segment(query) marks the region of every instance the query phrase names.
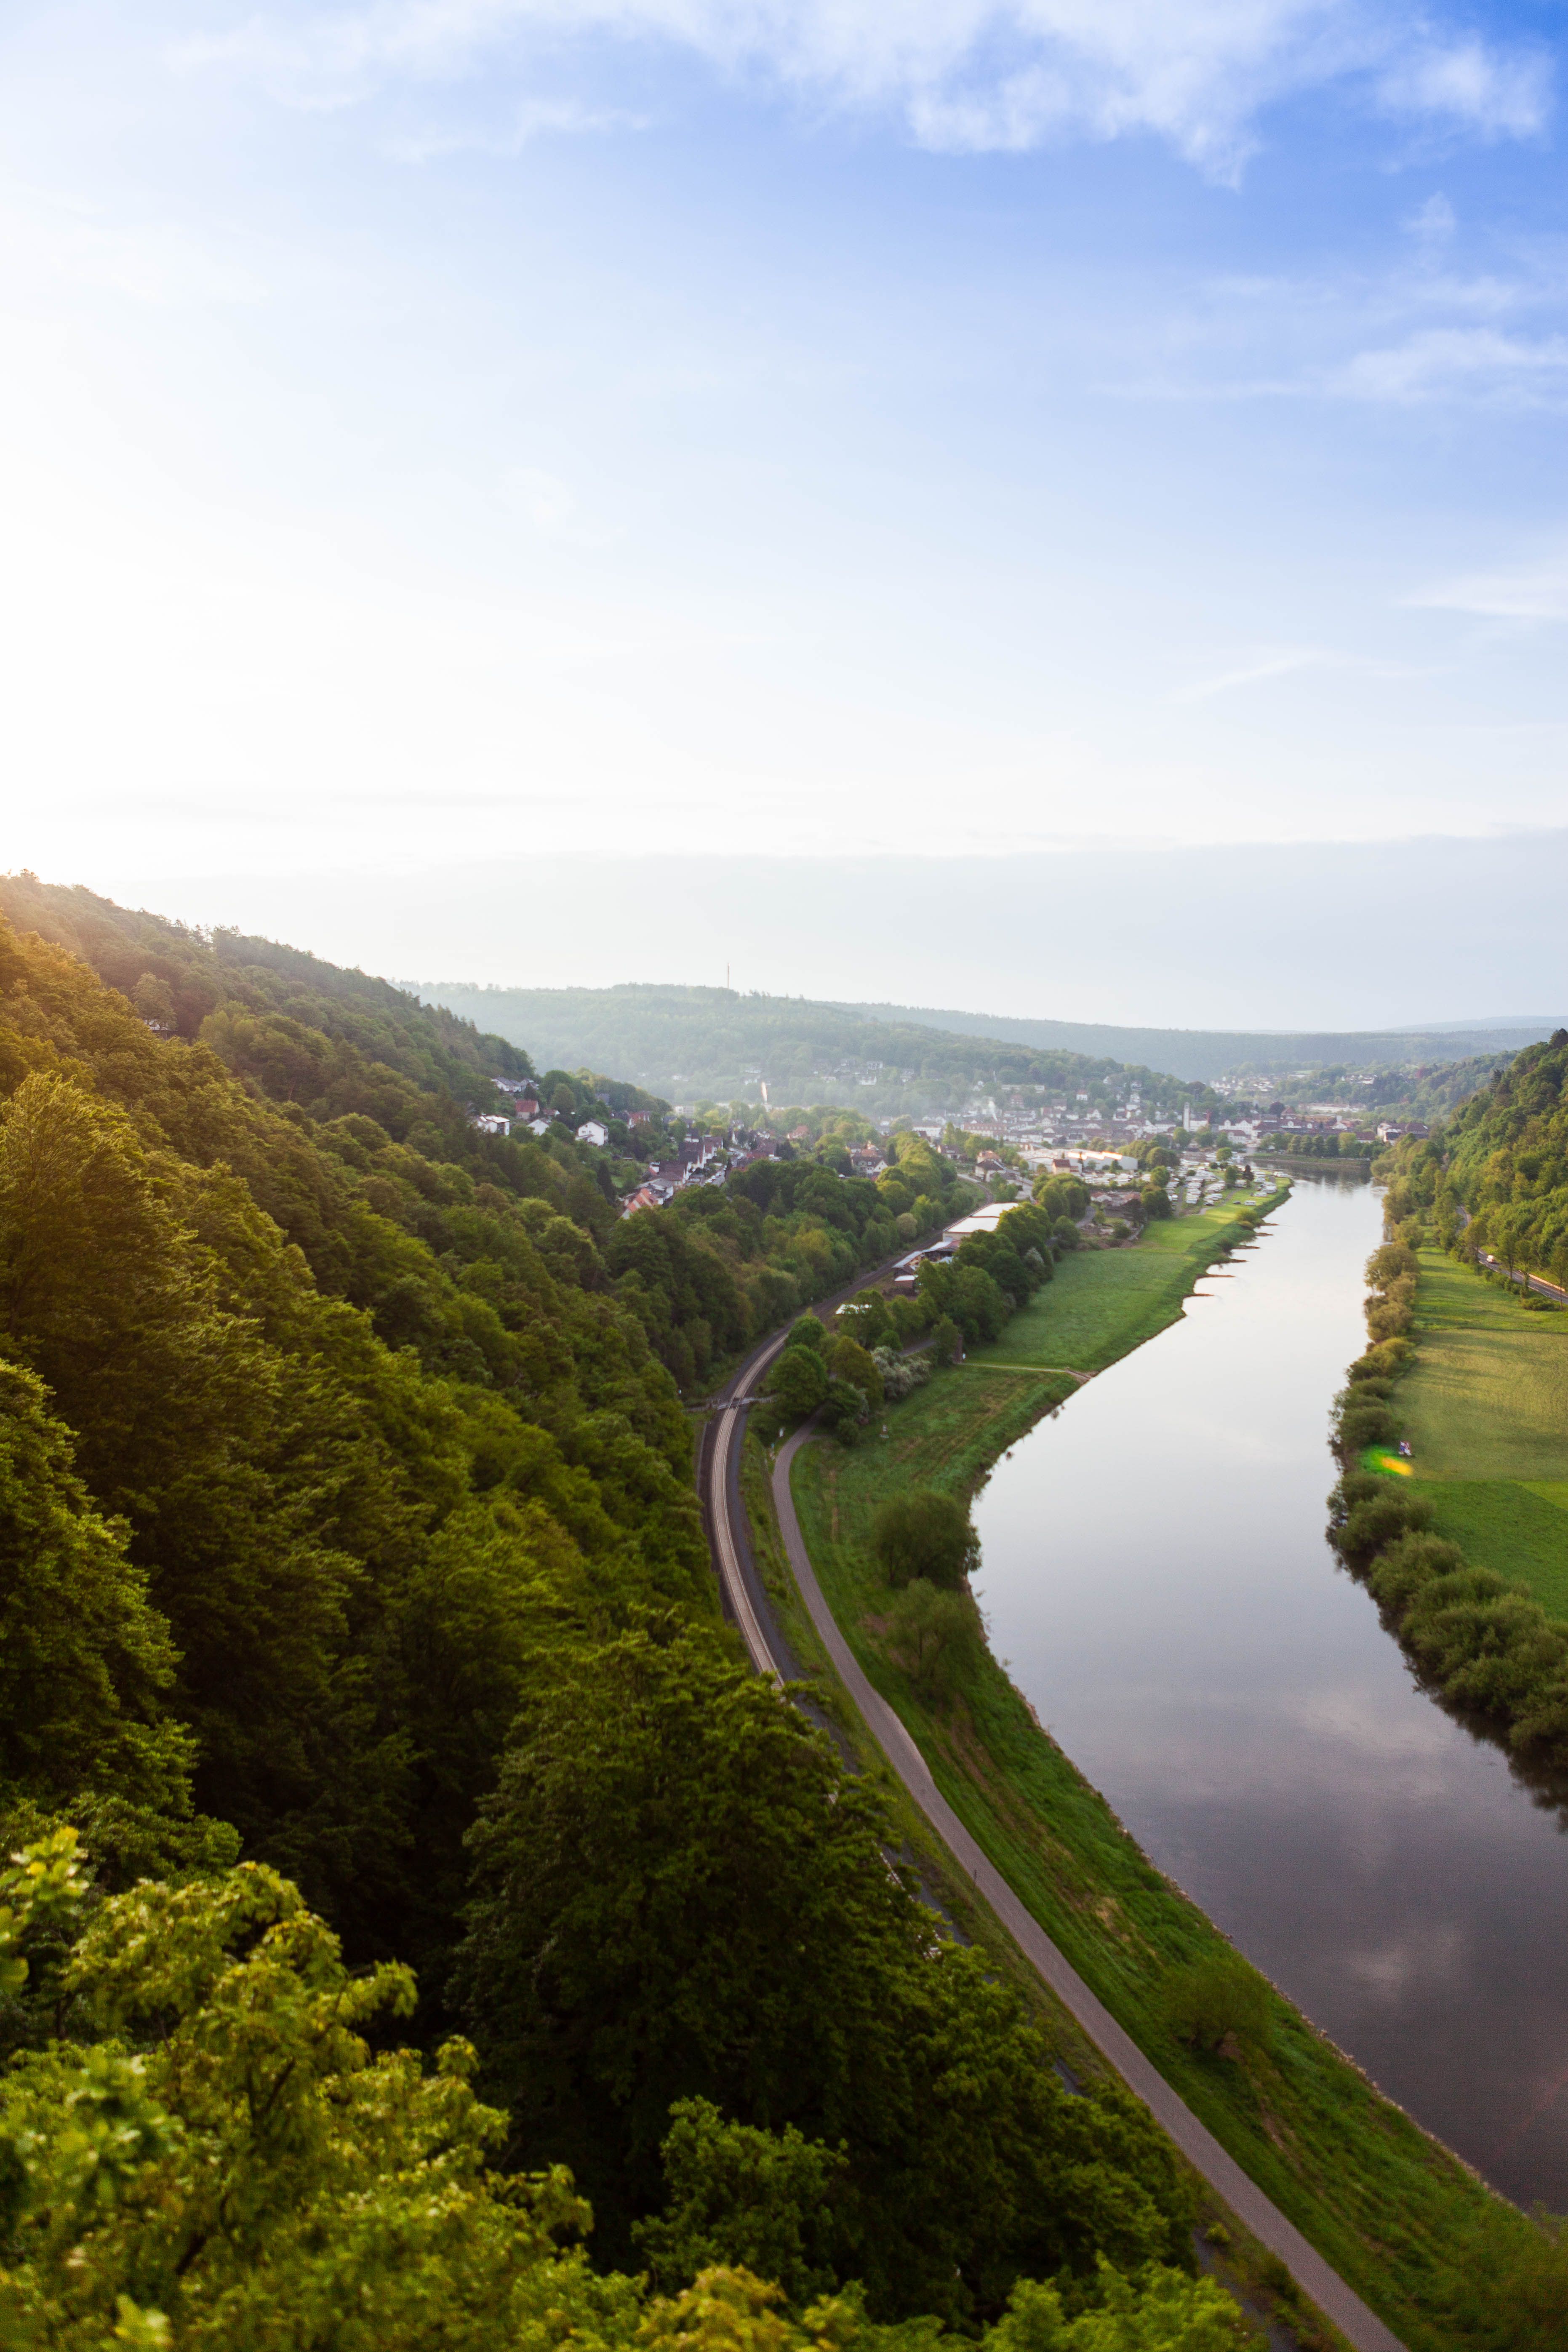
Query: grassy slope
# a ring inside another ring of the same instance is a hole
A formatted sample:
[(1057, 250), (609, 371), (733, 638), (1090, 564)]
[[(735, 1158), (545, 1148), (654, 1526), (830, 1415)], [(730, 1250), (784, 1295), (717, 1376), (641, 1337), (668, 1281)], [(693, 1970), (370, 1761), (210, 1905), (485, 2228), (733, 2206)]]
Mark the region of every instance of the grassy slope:
[[(871, 1512), (887, 1493), (912, 1481), (964, 1489), (1041, 1413), (1069, 1399), (1078, 1373), (1109, 1363), (1175, 1319), (1197, 1274), (1236, 1232), (1218, 1211), (1157, 1229), (1135, 1250), (1076, 1256), (998, 1342), (889, 1412), (891, 1438), (847, 1452), (825, 1443), (805, 1449), (795, 1466), (795, 1499), (827, 1599), (865, 1668), (912, 1730), (950, 1801), (1086, 1979), (1239, 2161), (1417, 2352), (1452, 2341), (1426, 2317), (1435, 2262), (1487, 2193), (1448, 2152), (1426, 2137), (1282, 2000), (1275, 2000), (1271, 2048), (1240, 2061), (1197, 2056), (1167, 2034), (1159, 2014), (1164, 1972), (1221, 1941), (1209, 1920), (1152, 1865), (988, 1655), (979, 1661), (945, 1713), (926, 1706), (875, 1641), (884, 1591), (871, 1570), (866, 1537)], [(1030, 1361), (1068, 1368), (1060, 1377), (985, 1369)]]
[(1472, 1561), (1522, 1582), (1548, 1608), (1568, 1618), (1568, 1316), (1529, 1311), (1509, 1292), (1432, 1248), (1421, 1251), (1414, 1364), (1399, 1386), (1399, 1409), (1410, 1439), (1424, 1497), (1432, 1504), (1437, 1531), (1459, 1544)]

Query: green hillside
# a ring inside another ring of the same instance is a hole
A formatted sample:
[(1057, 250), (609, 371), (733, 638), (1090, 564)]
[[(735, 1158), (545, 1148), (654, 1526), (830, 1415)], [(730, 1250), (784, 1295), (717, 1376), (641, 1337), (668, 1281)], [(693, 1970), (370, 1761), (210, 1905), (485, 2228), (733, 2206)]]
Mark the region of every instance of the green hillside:
[(764, 1082), (773, 1106), (841, 1103), (879, 1116), (956, 1111), (976, 1095), (1023, 1088), (1032, 1101), (1076, 1101), (1081, 1090), (1091, 1110), (1107, 1110), (1137, 1082), (1147, 1116), (1178, 1117), (1184, 1102), (1210, 1103), (1209, 1089), (1110, 1055), (962, 1036), (905, 1020), (871, 1018), (864, 1010), (801, 999), (745, 995), (721, 989), (637, 985), (602, 989), (522, 989), (421, 982), (420, 997), (570, 1068), (582, 1064), (611, 1069), (676, 1099), (757, 1102)]

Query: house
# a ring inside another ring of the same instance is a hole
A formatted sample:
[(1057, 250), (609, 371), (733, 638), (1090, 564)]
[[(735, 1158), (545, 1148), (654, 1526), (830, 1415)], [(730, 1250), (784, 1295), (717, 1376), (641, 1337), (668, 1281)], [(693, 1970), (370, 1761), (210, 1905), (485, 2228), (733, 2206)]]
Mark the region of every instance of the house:
[(471, 1118), (470, 1124), (479, 1131), (487, 1134), (505, 1136), (510, 1132), (510, 1122), (507, 1117), (500, 1114), (479, 1113)]
[(590, 1119), (582, 1123), (577, 1129), (578, 1139), (600, 1149), (605, 1148), (609, 1140), (608, 1130), (603, 1123), (596, 1119)]

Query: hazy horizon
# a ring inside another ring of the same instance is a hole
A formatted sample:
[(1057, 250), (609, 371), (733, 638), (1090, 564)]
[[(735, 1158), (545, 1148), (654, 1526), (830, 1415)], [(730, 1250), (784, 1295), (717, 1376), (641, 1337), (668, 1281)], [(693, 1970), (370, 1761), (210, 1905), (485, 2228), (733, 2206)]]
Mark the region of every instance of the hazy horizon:
[(1373, 852), (1357, 844), (1075, 853), (990, 859), (545, 856), (430, 866), (424, 873), (121, 877), (110, 895), (201, 926), (233, 925), (397, 979), (542, 986), (601, 986), (625, 982), (724, 985), (823, 1000), (961, 1007), (984, 1013), (1178, 1028), (1348, 1032), (1507, 1019), (1509, 1005), (1552, 1009), (1568, 1000), (1568, 967), (1560, 946), (1568, 898), (1568, 829), (1484, 843), (1419, 840)]

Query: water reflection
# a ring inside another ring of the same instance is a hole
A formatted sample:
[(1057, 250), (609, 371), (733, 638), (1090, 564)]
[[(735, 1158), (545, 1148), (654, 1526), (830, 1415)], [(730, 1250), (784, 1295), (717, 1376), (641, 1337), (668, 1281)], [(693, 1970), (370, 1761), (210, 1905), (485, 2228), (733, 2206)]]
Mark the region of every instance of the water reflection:
[(1495, 1744), (1421, 1691), (1369, 1597), (1341, 1570), (1324, 1538), (1329, 1405), (1363, 1339), (1361, 1266), (1379, 1236), (1379, 1205), (1364, 1182), (1306, 1180), (1258, 1243), (1205, 1282), (1182, 1323), (1083, 1389), (999, 1465), (976, 1509), (985, 1558), (979, 1586), (996, 1651), (1054, 1734), (1156, 1860), (1386, 2091), (1514, 2198), (1568, 2208), (1568, 1845), (1559, 1833), (1564, 1789), (1540, 1777), (1524, 1787)]

